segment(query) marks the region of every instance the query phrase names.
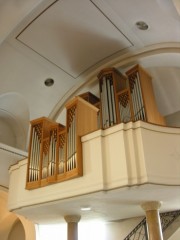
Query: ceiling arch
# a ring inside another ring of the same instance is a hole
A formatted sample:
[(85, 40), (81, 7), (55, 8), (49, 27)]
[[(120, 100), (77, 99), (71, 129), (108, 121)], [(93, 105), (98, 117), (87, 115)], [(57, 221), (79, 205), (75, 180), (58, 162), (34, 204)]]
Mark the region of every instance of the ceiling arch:
[(29, 122), (29, 111), (28, 106), (25, 100), (20, 94), (13, 92), (9, 92), (4, 94), (0, 95), (0, 127), (1, 131), (0, 140), (1, 142), (11, 146), (17, 148), (24, 150), (25, 150), (26, 146), (26, 141), (28, 132)]

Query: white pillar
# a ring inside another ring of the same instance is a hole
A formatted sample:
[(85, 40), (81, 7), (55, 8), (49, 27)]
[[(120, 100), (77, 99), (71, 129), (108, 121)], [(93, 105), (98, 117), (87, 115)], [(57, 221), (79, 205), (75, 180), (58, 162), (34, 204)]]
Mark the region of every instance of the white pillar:
[(145, 202), (141, 204), (141, 206), (144, 210), (146, 212), (146, 216), (147, 228), (149, 238), (147, 239), (152, 240), (163, 240), (163, 238), (161, 224), (159, 213), (159, 208), (160, 210), (161, 203), (157, 201), (151, 201), (149, 202)]
[(78, 222), (80, 221), (81, 217), (78, 215), (68, 215), (63, 218), (66, 220), (66, 221), (68, 225), (67, 233), (68, 237), (67, 239), (70, 240), (78, 240)]

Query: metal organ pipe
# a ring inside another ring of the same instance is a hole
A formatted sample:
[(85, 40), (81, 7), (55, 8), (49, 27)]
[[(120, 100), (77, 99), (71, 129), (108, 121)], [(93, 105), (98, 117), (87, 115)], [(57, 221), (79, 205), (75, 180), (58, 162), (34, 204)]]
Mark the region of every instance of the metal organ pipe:
[(134, 82), (136, 91), (137, 98), (138, 112), (137, 111), (138, 116), (138, 120), (143, 120), (142, 111), (142, 103), (140, 97), (140, 93), (141, 89), (139, 89), (137, 76), (137, 72), (135, 75), (134, 73), (134, 80), (135, 84)]
[(59, 168), (58, 172), (59, 174), (64, 173), (65, 169), (65, 133), (60, 133), (59, 138)]
[(39, 127), (37, 126), (33, 126), (32, 131), (32, 140), (30, 156), (29, 169), (29, 181), (37, 181), (39, 178), (39, 169), (40, 153), (40, 140), (38, 136)]
[(51, 176), (55, 175), (56, 158), (56, 146), (57, 142), (56, 135), (56, 130), (53, 130), (51, 133), (50, 141), (49, 154), (49, 168), (48, 166), (49, 170), (48, 175)]
[(39, 176), (40, 166), (40, 148), (41, 144), (38, 134), (37, 135), (37, 149), (36, 164), (36, 180), (39, 180)]
[(112, 76), (113, 75), (109, 74), (105, 76), (104, 76), (101, 81), (100, 84), (100, 95), (101, 99), (102, 121), (102, 126), (103, 128), (107, 128), (114, 125), (116, 122), (116, 115), (115, 100), (113, 84)]
[(42, 177), (43, 179), (47, 177), (47, 175), (48, 169), (47, 171), (48, 167), (48, 153), (47, 152), (43, 152), (43, 156), (42, 171)]
[(33, 126), (32, 131), (31, 146), (30, 159), (29, 163), (29, 167), (28, 174), (29, 174), (28, 178), (29, 182), (33, 181), (32, 174), (33, 176), (33, 168), (34, 154), (34, 143), (35, 133), (35, 129)]
[(135, 121), (139, 120), (138, 112), (139, 108), (138, 110), (137, 96), (137, 92), (135, 86), (135, 81), (132, 75), (131, 77), (131, 83), (132, 89), (131, 87), (131, 92), (133, 103), (134, 115)]
[(142, 116), (142, 120), (146, 121), (146, 116), (145, 111), (143, 98), (140, 84), (140, 79), (138, 71), (137, 74), (137, 83), (139, 90), (139, 96), (141, 104), (141, 110)]
[(38, 180), (37, 176), (38, 166), (37, 167), (38, 163), (38, 143), (39, 145), (38, 139), (38, 135), (36, 131), (35, 132), (35, 143), (34, 156), (34, 160), (33, 175), (33, 180), (36, 181)]
[(117, 122), (116, 117), (116, 112), (115, 103), (114, 90), (112, 78), (110, 82), (111, 86), (111, 94), (112, 104), (113, 118), (113, 124), (115, 124)]
[(132, 100), (133, 107), (134, 113), (134, 119), (135, 121), (140, 120), (146, 120), (144, 105), (143, 100), (141, 88), (139, 76), (139, 74), (137, 71), (129, 76), (129, 83), (130, 89)]
[(67, 149), (67, 171), (70, 171), (76, 168), (77, 163), (76, 162), (76, 109), (75, 107), (71, 109), (70, 109), (69, 113), (70, 117), (69, 122), (70, 120), (68, 132), (68, 136), (67, 137), (68, 139), (67, 144), (68, 142)]

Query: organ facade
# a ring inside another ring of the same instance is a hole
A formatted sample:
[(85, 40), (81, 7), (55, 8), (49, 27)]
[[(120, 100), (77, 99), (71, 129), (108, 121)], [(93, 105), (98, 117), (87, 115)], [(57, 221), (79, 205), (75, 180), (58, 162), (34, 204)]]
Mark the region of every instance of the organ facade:
[(114, 68), (103, 69), (98, 75), (99, 85), (99, 98), (88, 92), (75, 97), (66, 104), (66, 126), (62, 125), (44, 117), (31, 121), (31, 129), (29, 151), (26, 188), (31, 189), (45, 186), (52, 183), (63, 181), (77, 177), (83, 176), (83, 162), (81, 137), (99, 129), (106, 129), (115, 125), (122, 123), (141, 121), (147, 122), (160, 125), (165, 125), (164, 119), (158, 111), (153, 91), (151, 76), (140, 66), (137, 65), (126, 72), (126, 76), (119, 72)]

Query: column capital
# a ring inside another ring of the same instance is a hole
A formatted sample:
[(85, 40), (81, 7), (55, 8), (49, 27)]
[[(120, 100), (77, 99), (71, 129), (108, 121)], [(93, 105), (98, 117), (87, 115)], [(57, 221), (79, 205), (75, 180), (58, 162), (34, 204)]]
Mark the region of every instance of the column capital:
[(161, 206), (161, 202), (159, 201), (146, 201), (148, 202), (143, 202), (141, 205), (142, 208), (146, 211), (155, 210), (159, 210)]
[(67, 223), (78, 223), (80, 221), (81, 217), (80, 215), (68, 215), (64, 216), (64, 218)]

